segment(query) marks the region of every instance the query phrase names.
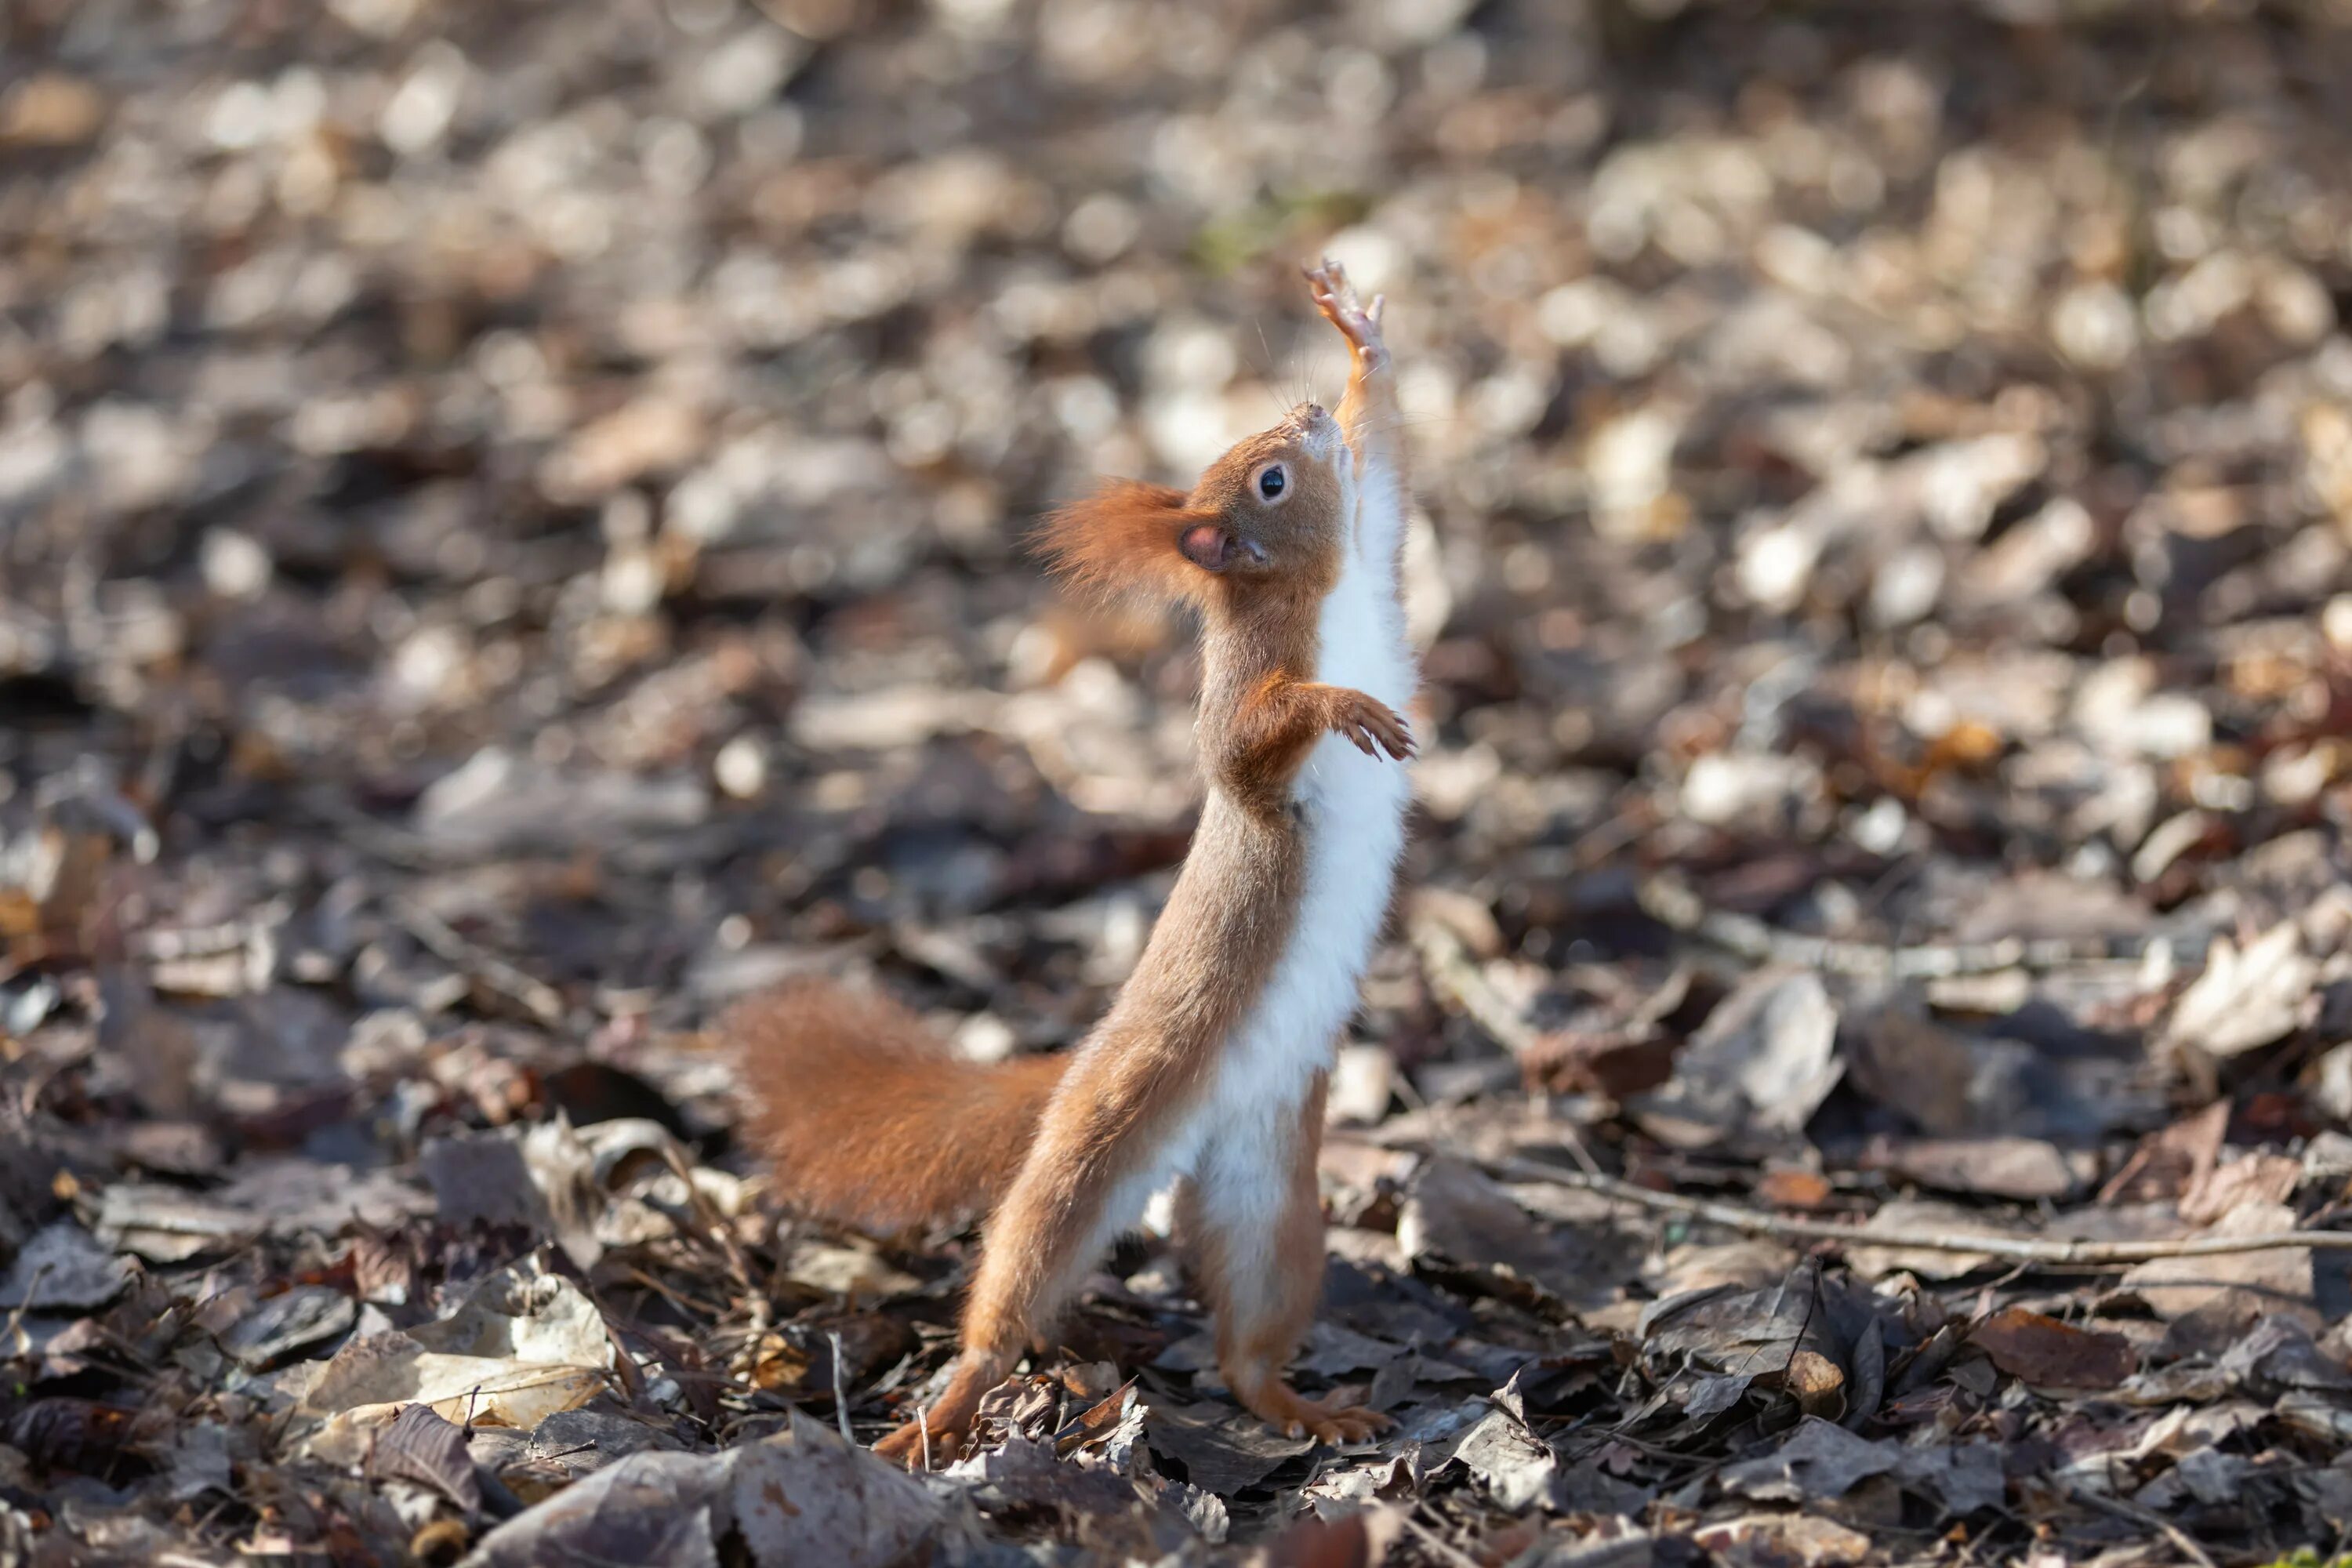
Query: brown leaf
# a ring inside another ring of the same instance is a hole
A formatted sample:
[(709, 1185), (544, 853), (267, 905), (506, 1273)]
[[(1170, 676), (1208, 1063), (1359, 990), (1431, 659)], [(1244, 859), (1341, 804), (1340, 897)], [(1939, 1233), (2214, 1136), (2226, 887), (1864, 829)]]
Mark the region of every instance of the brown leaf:
[[(1934, 1232), (1948, 1238), (1998, 1237), (2013, 1238), (2015, 1233), (1968, 1207), (1946, 1202), (1900, 1199), (1882, 1205), (1860, 1228), (1861, 1237), (1882, 1232)], [(1906, 1271), (1924, 1279), (1949, 1279), (1966, 1275), (1993, 1261), (1993, 1254), (1878, 1245), (1859, 1241), (1846, 1245), (1847, 1260), (1855, 1272), (1869, 1279)]]
[(1789, 1563), (1809, 1568), (1864, 1563), (1873, 1543), (1870, 1535), (1817, 1515), (1771, 1513), (1749, 1515), (1706, 1525), (1690, 1538), (1726, 1563)]
[(1958, 1136), (1977, 1131), (1969, 1090), (1978, 1075), (1978, 1054), (1969, 1037), (1909, 1011), (1890, 1005), (1860, 1019), (1849, 1035), (1848, 1068), (1851, 1084), (1872, 1100), (1897, 1111), (1930, 1134)]
[(1781, 1384), (1806, 1415), (1835, 1422), (1844, 1414), (1846, 1379), (1843, 1367), (1817, 1352), (1801, 1349), (1790, 1360)]
[(0, 101), (0, 145), (22, 147), (63, 147), (90, 141), (104, 122), (107, 110), (106, 100), (95, 87), (81, 79), (51, 70), (23, 80)]
[(1269, 1568), (1375, 1568), (1385, 1560), (1390, 1543), (1403, 1531), (1404, 1510), (1393, 1507), (1377, 1507), (1328, 1521), (1311, 1516), (1300, 1519), (1273, 1542), (1267, 1558)]
[(2074, 1191), (2079, 1180), (2063, 1151), (2047, 1141), (2024, 1137), (1990, 1136), (1878, 1140), (1864, 1155), (1862, 1163), (1938, 1190), (2028, 1201), (2061, 1198)]
[(1529, 1086), (1558, 1093), (1595, 1093), (1616, 1099), (1654, 1089), (1670, 1080), (1677, 1047), (1673, 1040), (1649, 1030), (1584, 1032), (1563, 1030), (1542, 1035), (1519, 1059)]
[(481, 1507), (480, 1481), (468, 1453), (465, 1431), (424, 1405), (409, 1405), (378, 1436), (367, 1467), (373, 1476), (404, 1479), (432, 1488), (472, 1517)]
[(136, 1413), (88, 1399), (59, 1397), (35, 1401), (15, 1413), (5, 1428), (7, 1442), (40, 1464), (96, 1474), (105, 1472), (135, 1433)]
[(1790, 1134), (1799, 1131), (1840, 1080), (1843, 1069), (1835, 1050), (1839, 1012), (1819, 976), (1808, 972), (1766, 971), (1751, 976), (1719, 1004), (1675, 1061), (1673, 1078), (1661, 1089), (1640, 1098), (1638, 1110), (1645, 1128), (1683, 1147), (1701, 1147), (1752, 1133)]
[(1816, 1172), (1787, 1167), (1768, 1169), (1755, 1184), (1755, 1195), (1759, 1202), (1777, 1207), (1815, 1211), (1827, 1205), (1836, 1190), (1826, 1177)]
[(2128, 1161), (2098, 1193), (2102, 1204), (2159, 1201), (2176, 1197), (2214, 1168), (2231, 1118), (2231, 1103), (2225, 1099), (2143, 1138)]
[(1432, 1159), (1417, 1173), (1400, 1214), (1395, 1234), (1408, 1258), (1423, 1270), (1444, 1270), (1450, 1265), (1461, 1265), (1465, 1276), (1496, 1294), (1529, 1302), (1554, 1300), (1582, 1309), (1603, 1306), (1622, 1293), (1622, 1282), (1603, 1265), (1611, 1256), (1605, 1237), (1594, 1237), (1577, 1227), (1541, 1226), (1505, 1189), (1468, 1165), (1454, 1160)]
[(2084, 1331), (2024, 1308), (2011, 1306), (1973, 1326), (1969, 1336), (2001, 1371), (2035, 1386), (2075, 1389), (2116, 1387), (2137, 1369), (2137, 1357), (2129, 1342), (2118, 1333)]
[[(2123, 1277), (2122, 1286), (2170, 1322), (2166, 1346), (2178, 1350), (2224, 1350), (2263, 1315), (2284, 1314), (2315, 1332), (2323, 1324), (2315, 1300), (2313, 1258), (2309, 1249), (2297, 1247), (2204, 1257), (2158, 1259), (2134, 1267)], [(2294, 1211), (2284, 1205), (2248, 1200), (2230, 1211), (2209, 1230), (2213, 1235), (2252, 1235), (2294, 1229)]]
[(2242, 1203), (2257, 1203), (2268, 1205), (2284, 1205), (2294, 1194), (2303, 1177), (2302, 1161), (2291, 1155), (2256, 1153), (2209, 1169), (2182, 1193), (2179, 1205), (2181, 1218), (2194, 1225), (2208, 1225), (2217, 1222)]

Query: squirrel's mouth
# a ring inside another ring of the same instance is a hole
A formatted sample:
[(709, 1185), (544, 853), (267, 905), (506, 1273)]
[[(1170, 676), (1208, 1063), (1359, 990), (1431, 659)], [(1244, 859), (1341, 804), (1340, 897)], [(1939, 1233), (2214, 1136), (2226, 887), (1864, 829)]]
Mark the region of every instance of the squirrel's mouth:
[(1288, 428), (1309, 456), (1319, 460), (1329, 456), (1339, 432), (1338, 423), (1321, 405), (1310, 402), (1299, 405), (1292, 410), (1286, 423)]

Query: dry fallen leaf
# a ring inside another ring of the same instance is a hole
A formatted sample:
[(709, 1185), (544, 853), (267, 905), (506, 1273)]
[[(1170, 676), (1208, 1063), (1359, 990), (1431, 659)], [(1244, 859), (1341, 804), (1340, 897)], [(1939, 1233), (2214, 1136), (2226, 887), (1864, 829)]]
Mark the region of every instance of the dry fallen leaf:
[(1460, 1268), (1486, 1280), (1497, 1294), (1523, 1300), (1558, 1300), (1582, 1307), (1602, 1306), (1621, 1294), (1622, 1284), (1593, 1266), (1608, 1238), (1580, 1234), (1576, 1226), (1539, 1225), (1503, 1187), (1462, 1162), (1431, 1158), (1416, 1173), (1398, 1215), (1395, 1234), (1406, 1258), (1426, 1270)]
[[(2178, 1349), (2220, 1351), (2233, 1342), (2258, 1319), (2276, 1313), (2315, 1331), (2324, 1324), (2315, 1300), (2313, 1254), (2300, 1247), (2147, 1261), (2124, 1274), (2119, 1288), (2139, 1298), (2170, 1324), (2167, 1344)], [(2208, 1235), (2254, 1235), (2295, 1229), (2295, 1213), (2286, 1205), (2256, 1199), (2243, 1201), (2208, 1228)]]
[(1826, 1519), (1804, 1514), (1753, 1514), (1707, 1524), (1694, 1533), (1692, 1540), (1727, 1563), (1786, 1563), (1813, 1568), (1832, 1564), (1856, 1564), (1866, 1560), (1873, 1543), (1870, 1535)]
[(1656, 1091), (1633, 1097), (1637, 1114), (1670, 1141), (1697, 1146), (1750, 1132), (1797, 1133), (1838, 1082), (1843, 1071), (1834, 1051), (1839, 1014), (1818, 976), (1809, 973), (1764, 973), (1750, 976), (1709, 1015), (1706, 1024), (1675, 1058), (1672, 1079)]
[(614, 1351), (603, 1316), (574, 1284), (559, 1277), (524, 1267), (488, 1277), (448, 1316), (405, 1330), (353, 1338), (324, 1365), (302, 1399), (298, 1414), (321, 1423), (309, 1442), (320, 1454), (346, 1455), (356, 1451), (367, 1428), (392, 1420), (406, 1404), (425, 1404), (445, 1418), (465, 1426), (484, 1423), (530, 1430), (552, 1413), (576, 1408), (610, 1386)]
[(1801, 1501), (1840, 1498), (1865, 1479), (1895, 1470), (1900, 1462), (1900, 1449), (1893, 1443), (1866, 1440), (1829, 1421), (1808, 1415), (1779, 1447), (1769, 1455), (1727, 1467), (1719, 1477), (1725, 1489), (1738, 1495), (1766, 1501)]
[(2084, 1331), (2026, 1309), (2012, 1306), (1972, 1325), (1968, 1337), (2003, 1372), (2038, 1388), (2094, 1389), (2116, 1387), (2137, 1370), (2137, 1357), (2127, 1340), (2118, 1333)]
[(2293, 921), (2282, 921), (2241, 950), (2226, 936), (2217, 937), (2208, 953), (2206, 969), (2179, 997), (2162, 1037), (2170, 1047), (2223, 1059), (2268, 1045), (2309, 1023), (2316, 1014), (2318, 965), (2303, 952), (2301, 931)]
[(1864, 1154), (1865, 1163), (1920, 1184), (1944, 1191), (2028, 1201), (2064, 1198), (2082, 1184), (2074, 1165), (2055, 1144), (2041, 1139), (1988, 1136), (1972, 1138), (1884, 1140), (1874, 1143)]
[(0, 1310), (87, 1310), (100, 1307), (119, 1294), (130, 1282), (132, 1271), (123, 1260), (78, 1226), (62, 1220), (37, 1231), (15, 1257), (5, 1277), (0, 1277)]
[(2104, 1204), (2174, 1198), (2200, 1183), (2214, 1167), (2227, 1133), (2231, 1107), (2225, 1099), (2144, 1137), (2126, 1164), (2102, 1188), (2098, 1199)]
[[(1883, 1205), (1858, 1228), (1858, 1237), (1865, 1237), (1874, 1233), (1921, 1232), (1963, 1241), (1972, 1237), (2014, 1238), (1977, 1211), (1943, 1202), (1899, 1199)], [(1858, 1242), (1846, 1245), (1846, 1258), (1856, 1273), (1867, 1279), (1881, 1279), (1899, 1272), (1927, 1279), (1948, 1279), (1968, 1274), (1994, 1261), (1994, 1255), (1966, 1250), (1917, 1248)]]
[(2210, 1168), (2184, 1190), (2179, 1203), (2182, 1219), (2193, 1225), (2212, 1225), (2244, 1202), (2283, 1206), (2294, 1194), (2303, 1179), (2303, 1161), (2290, 1155), (2253, 1153)]

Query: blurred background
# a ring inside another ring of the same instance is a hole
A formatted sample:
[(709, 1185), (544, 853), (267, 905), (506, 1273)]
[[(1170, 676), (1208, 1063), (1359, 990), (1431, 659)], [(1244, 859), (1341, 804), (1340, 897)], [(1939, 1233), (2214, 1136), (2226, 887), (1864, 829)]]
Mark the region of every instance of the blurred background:
[(1337, 394), (1345, 357), (1306, 308), (1295, 264), (1327, 249), (1389, 295), (1424, 511), (1412, 547), (1415, 631), (1428, 645), (1416, 875), (1482, 901), (1529, 988), (1643, 942), (1631, 867), (1720, 872), (1712, 897), (1799, 929), (1885, 939), (2040, 922), (2127, 932), (2244, 873), (2246, 852), (2310, 826), (2277, 861), (2336, 853), (2352, 519), (2347, 18), (2327, 4), (1532, 4), (1387, 0), (1327, 6), (1096, 0), (687, 0), (460, 7), (418, 0), (19, 0), (0, 61), (0, 806), (11, 858), (0, 910), (24, 1028), (62, 1007), (79, 965), (225, 942), (247, 957), (170, 986), (266, 1001), (333, 1037), (362, 1010), (515, 1010), (469, 950), (521, 965), (536, 1026), (691, 1025), (722, 994), (801, 964), (880, 963), (937, 1005), (1036, 1043), (1066, 1037), (1130, 956), (1188, 825), (1190, 652), (1168, 627), (1070, 615), (1019, 546), (1034, 514), (1103, 473), (1180, 479), (1301, 393)]
[[(876, 976), (984, 1057), (1074, 1040), (1133, 962), (1183, 849), (1194, 805), (1188, 628), (1065, 605), (1021, 545), (1034, 516), (1106, 474), (1176, 480), (1345, 371), (1296, 270), (1326, 251), (1386, 294), (1423, 505), (1409, 551), (1413, 632), (1427, 648), (1411, 884), (1333, 1095), (1362, 1138), (1555, 1153), (1580, 1129), (1612, 1165), (1755, 1190), (1764, 1202), (1855, 1214), (1898, 1192), (2083, 1208), (2069, 1234), (2170, 1235), (2252, 1202), (2246, 1226), (2284, 1227), (2352, 1173), (2352, 919), (2343, 837), (2352, 781), (2352, 7), (2322, 0), (13, 0), (0, 15), (0, 1253), (9, 1441), (41, 1463), (157, 1479), (170, 1507), (247, 1478), (212, 1532), (342, 1529), (266, 1473), (247, 1417), (285, 1409), (310, 1359), (553, 1235), (594, 1278), (648, 1381), (630, 1396), (709, 1449), (849, 1370), (889, 1387), (917, 1342), (903, 1321), (824, 1315), (918, 1282), (712, 1229), (683, 1194), (566, 1207), (581, 1171), (613, 1175), (658, 1121), (722, 1165), (730, 1069), (696, 1033), (747, 988), (805, 972)], [(1691, 1279), (1580, 1212), (1412, 1178), (1361, 1150), (1328, 1170), (1360, 1260), (1486, 1246), (1605, 1327)], [(2340, 1321), (2352, 1288), (2297, 1251), (2243, 1293), (2144, 1295), (2115, 1331), (2170, 1353), (2286, 1301), (2305, 1331)], [(1478, 1336), (1558, 1347), (1559, 1317), (1510, 1319), (1489, 1276), (1422, 1272), (1356, 1289), (1351, 1346), (1475, 1277)], [(1525, 1357), (1462, 1338), (1433, 1375), (1497, 1386)], [(2025, 966), (1962, 944), (2023, 936), (2072, 944)], [(705, 1164), (693, 1190), (750, 1226), (743, 1188)], [(583, 1309), (584, 1389), (604, 1386), (606, 1321)], [(125, 1427), (142, 1399), (213, 1427)], [(1777, 1279), (1787, 1248), (1713, 1275)]]

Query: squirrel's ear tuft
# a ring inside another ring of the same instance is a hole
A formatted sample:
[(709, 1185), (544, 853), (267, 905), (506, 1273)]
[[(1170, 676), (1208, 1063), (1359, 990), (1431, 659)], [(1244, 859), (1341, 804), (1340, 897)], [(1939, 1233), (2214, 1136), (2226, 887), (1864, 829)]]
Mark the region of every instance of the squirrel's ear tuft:
[(1092, 494), (1056, 510), (1042, 522), (1034, 539), (1037, 549), (1054, 572), (1071, 586), (1089, 593), (1192, 600), (1200, 595), (1214, 568), (1201, 559), (1204, 549), (1194, 537), (1195, 531), (1216, 521), (1212, 515), (1188, 509), (1186, 493), (1171, 487), (1123, 479), (1108, 483)]

